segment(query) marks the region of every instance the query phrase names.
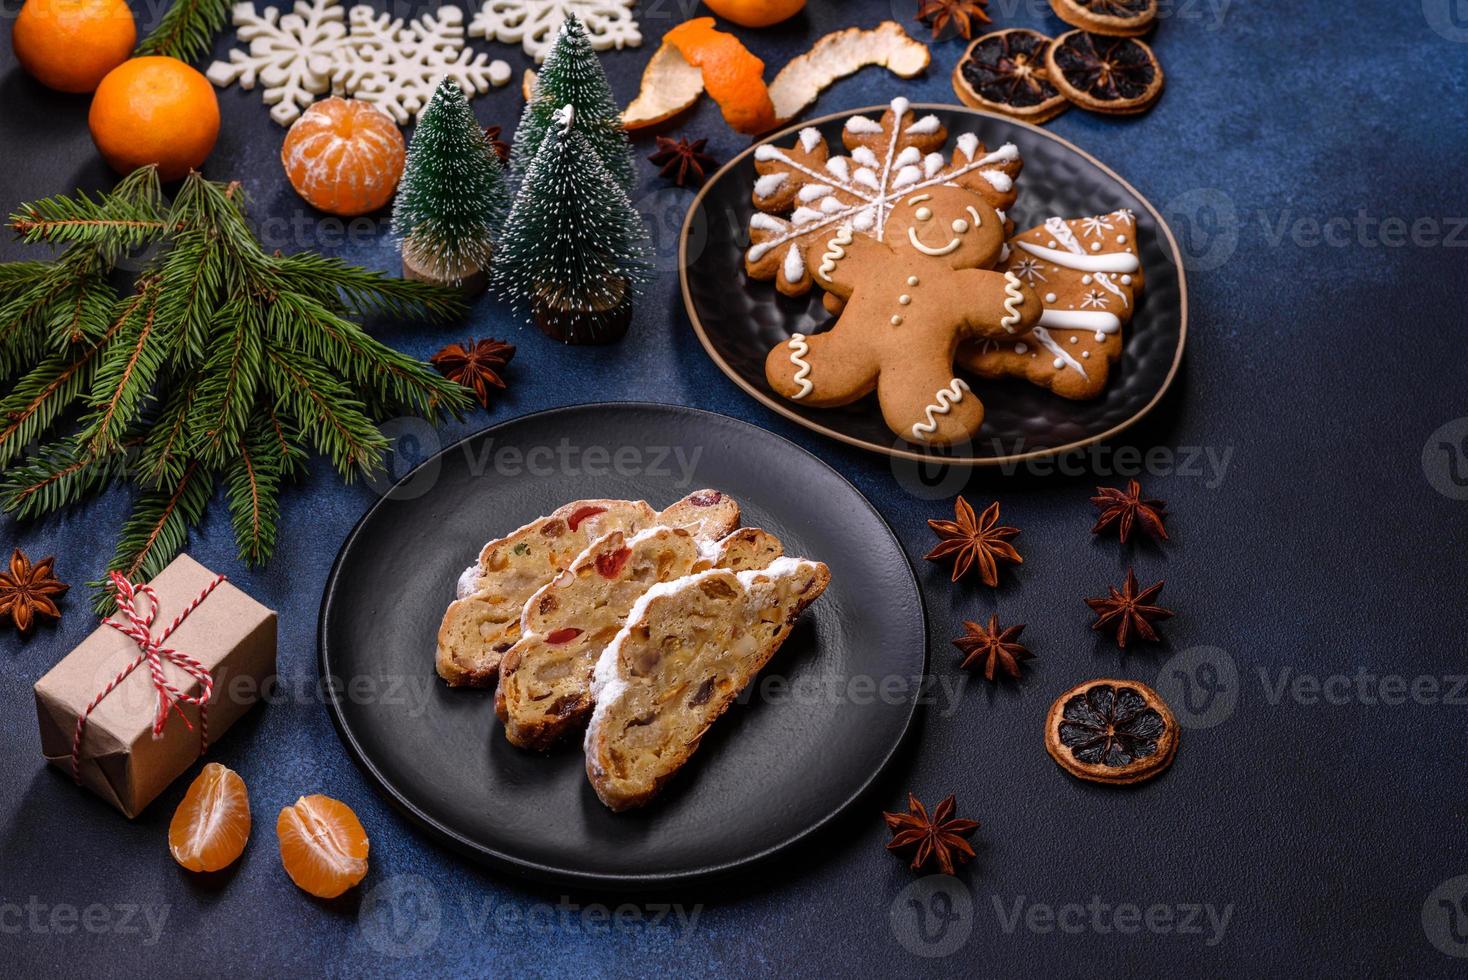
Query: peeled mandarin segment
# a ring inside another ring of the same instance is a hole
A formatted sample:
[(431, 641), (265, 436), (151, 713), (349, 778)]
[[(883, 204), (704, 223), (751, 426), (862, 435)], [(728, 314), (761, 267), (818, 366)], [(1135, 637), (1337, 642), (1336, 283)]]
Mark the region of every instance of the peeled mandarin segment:
[(316, 209), (343, 216), (355, 216), (381, 209), (392, 197), (404, 169), (406, 146), (399, 128), (388, 115), (368, 102), (331, 97), (313, 104), (292, 126), (282, 146), (281, 157), (288, 178), (299, 195)]
[(198, 872), (218, 871), (231, 865), (241, 856), (249, 837), (251, 822), (246, 786), (238, 774), (219, 763), (208, 763), (190, 786), (171, 820), (168, 835), (170, 850), (175, 860), (186, 869)]
[(735, 131), (750, 135), (760, 134), (774, 127), (776, 120), (775, 110), (763, 78), (764, 63), (749, 51), (733, 35), (713, 30), (714, 18), (696, 18), (676, 27), (665, 35), (665, 43), (675, 46), (688, 63), (700, 68), (705, 88), (719, 105), (725, 120)]
[(326, 899), (335, 898), (360, 882), (367, 874), (369, 843), (365, 830), (353, 811), (344, 803), (322, 795), (302, 796), (294, 805), (282, 809), (277, 822), (277, 829), (283, 866), (295, 884), (309, 894)]

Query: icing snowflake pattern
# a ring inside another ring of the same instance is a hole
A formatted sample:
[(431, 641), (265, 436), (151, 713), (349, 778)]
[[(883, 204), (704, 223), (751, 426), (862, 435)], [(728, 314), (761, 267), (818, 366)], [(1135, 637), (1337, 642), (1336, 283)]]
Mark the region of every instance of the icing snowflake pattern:
[(1087, 237), (1104, 237), (1104, 232), (1112, 230), (1115, 226), (1104, 217), (1097, 216), (1083, 219), (1082, 224), (1083, 235)]
[(1012, 271), (1027, 281), (1032, 287), (1038, 282), (1047, 282), (1048, 280), (1041, 270), (1041, 263), (1035, 258), (1025, 258), (1016, 263)]
[[(939, 185), (958, 185), (977, 194), (1002, 213), (1015, 200), (1015, 178), (1023, 164), (1012, 142), (990, 152), (974, 133), (958, 134), (949, 157), (942, 152), (949, 135), (936, 115), (915, 116), (907, 98), (894, 99), (880, 121), (859, 114), (846, 119), (841, 136), (848, 155), (833, 155), (824, 135), (812, 126), (800, 131), (796, 144), (786, 149), (766, 142), (754, 152), (758, 175), (754, 190), (755, 213), (750, 222), (751, 242), (745, 266), (754, 279), (775, 280), (785, 295), (805, 295), (814, 281), (809, 271), (813, 259), (818, 260), (833, 230), (841, 227), (882, 240), (894, 205), (902, 199)], [(799, 247), (799, 262), (787, 250), (793, 244)], [(767, 264), (770, 255), (780, 259)]]
[(231, 10), (238, 40), (247, 46), (245, 50), (231, 49), (226, 61), (216, 61), (207, 69), (207, 78), (217, 87), (223, 88), (236, 82), (247, 91), (263, 83), (263, 101), (271, 107), (271, 117), (283, 127), (292, 124), (313, 101), (330, 90), (332, 69), (337, 58), (347, 53), (352, 45), (345, 24), (345, 11), (338, 0), (297, 0), (292, 11), (282, 16), (279, 9), (269, 6), (259, 14), (249, 2), (236, 4)]
[(1090, 290), (1083, 299), (1081, 305), (1081, 309), (1106, 309), (1108, 304), (1109, 298), (1106, 294), (1098, 290)]
[(459, 7), (445, 6), (407, 22), (362, 5), (351, 9), (349, 18), (352, 53), (349, 58), (339, 58), (332, 74), (333, 83), (342, 90), (383, 109), (401, 125), (409, 123), (428, 102), (441, 79), (452, 78), (469, 98), (509, 82), (512, 72), (505, 61), (490, 61), (487, 55), (471, 51), (464, 46), (464, 17)]
[(521, 44), (524, 51), (538, 62), (543, 62), (568, 14), (573, 13), (584, 25), (594, 50), (601, 51), (641, 46), (642, 36), (632, 11), (636, 0), (486, 0), (469, 25), (469, 35), (510, 44)]

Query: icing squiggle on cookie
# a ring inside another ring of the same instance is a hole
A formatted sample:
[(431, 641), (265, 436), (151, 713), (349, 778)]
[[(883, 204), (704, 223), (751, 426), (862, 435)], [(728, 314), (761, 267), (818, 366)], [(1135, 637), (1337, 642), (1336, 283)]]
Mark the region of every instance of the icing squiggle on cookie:
[(794, 400), (798, 400), (808, 395), (813, 389), (813, 384), (807, 379), (812, 370), (809, 362), (805, 360), (809, 352), (809, 346), (804, 335), (800, 333), (794, 333), (787, 345), (791, 348), (790, 362), (798, 368), (792, 380), (800, 386), (800, 390), (790, 397)]
[(1043, 326), (1035, 326), (1031, 332), (1035, 338), (1055, 356), (1054, 367), (1058, 369), (1067, 366), (1077, 371), (1084, 378), (1089, 378), (1082, 364), (1064, 350), (1051, 336)]
[(933, 248), (925, 245), (918, 239), (915, 227), (909, 226), (908, 235), (911, 245), (916, 249), (926, 255), (934, 257), (941, 257), (951, 254), (960, 248), (962, 244), (961, 238), (954, 238), (946, 246), (939, 248)]
[(823, 254), (822, 263), (818, 270), (821, 277), (828, 282), (832, 281), (830, 273), (834, 271), (838, 262), (846, 257), (845, 247), (852, 244), (854, 236), (851, 227), (843, 226), (837, 230), (835, 237), (828, 242), (828, 250)]
[(1004, 273), (1006, 283), (1005, 288), (1006, 298), (1004, 302), (1005, 315), (1000, 319), (1000, 324), (1008, 333), (1015, 333), (1015, 327), (1021, 322), (1021, 316), (1019, 308), (1024, 302), (1025, 298), (1020, 279), (1011, 272)]
[(953, 406), (961, 401), (964, 393), (972, 390), (962, 379), (954, 378), (947, 387), (940, 389), (935, 396), (935, 403), (925, 407), (926, 421), (915, 424), (911, 430), (916, 440), (926, 442), (938, 429), (937, 417), (949, 415)]

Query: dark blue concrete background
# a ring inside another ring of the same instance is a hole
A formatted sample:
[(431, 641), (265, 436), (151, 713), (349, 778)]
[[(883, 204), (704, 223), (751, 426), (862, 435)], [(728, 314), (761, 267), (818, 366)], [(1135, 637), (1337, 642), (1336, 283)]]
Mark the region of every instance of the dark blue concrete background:
[[(84, 588), (73, 589), (62, 622), (21, 641), (0, 630), (0, 954), (13, 974), (85, 973), (655, 975), (678, 973), (1082, 975), (1460, 975), (1467, 950), (1465, 841), (1464, 660), (1466, 491), (1455, 486), (1438, 428), (1468, 415), (1462, 316), (1468, 216), (1468, 4), (1458, 0), (1350, 3), (1179, 0), (1155, 39), (1169, 82), (1160, 106), (1140, 119), (1112, 120), (1074, 110), (1049, 125), (1115, 168), (1168, 213), (1191, 259), (1189, 348), (1175, 393), (1127, 445), (1200, 448), (1228, 466), (1155, 465), (1143, 483), (1171, 506), (1172, 543), (1124, 550), (1089, 535), (1091, 486), (1120, 483), (1110, 455), (1084, 458), (1100, 475), (975, 474), (964, 490), (978, 503), (1000, 498), (1027, 560), (997, 592), (949, 585), (941, 570), (919, 561), (950, 498), (912, 490), (911, 471), (815, 437), (761, 409), (716, 370), (692, 336), (671, 270), (657, 280), (626, 342), (606, 350), (559, 348), (485, 300), (466, 327), (384, 329), (384, 339), (422, 357), (467, 334), (505, 336), (519, 346), (507, 397), (440, 434), (444, 442), (515, 415), (576, 401), (648, 399), (705, 407), (762, 424), (820, 454), (866, 492), (907, 543), (927, 595), (935, 672), (957, 676), (950, 640), (970, 617), (1022, 621), (1037, 659), (1025, 684), (992, 692), (980, 684), (923, 712), (907, 750), (876, 794), (818, 844), (746, 881), (663, 897), (700, 911), (687, 936), (642, 905), (608, 927), (587, 905), (624, 900), (528, 886), (472, 866), (413, 830), (376, 794), (346, 756), (323, 705), (307, 695), (252, 713), (212, 753), (248, 781), (257, 827), (243, 862), (222, 881), (198, 883), (170, 862), (164, 833), (183, 781), (131, 824), (40, 763), (30, 686), (92, 627)], [(1205, 660), (1229, 689), (1193, 713), (1172, 771), (1135, 792), (1092, 787), (1065, 778), (1042, 750), (1041, 719), (1054, 695), (1087, 676), (1206, 679)], [(323, 582), (343, 537), (375, 497), (370, 486), (343, 487), (323, 465), (286, 498), (276, 559), (254, 572), (237, 562), (222, 500), (188, 550), (280, 612), (279, 672), (297, 690), (314, 684), (316, 617)], [(86, 100), (43, 92), (17, 68), (0, 43), (0, 206), (111, 181), (85, 132)], [(321, 247), (374, 267), (397, 268), (382, 220), (345, 244), (292, 194), (275, 159), (283, 135), (253, 92), (221, 91), (224, 127), (207, 173), (244, 182), (259, 217), (289, 219), (266, 233), (282, 248)], [(372, 835), (372, 870), (360, 895), (321, 904), (296, 891), (278, 866), (272, 815), (301, 793), (320, 791), (350, 801)], [(928, 903), (927, 933), (915, 932), (909, 870), (885, 851), (879, 811), (898, 807), (909, 787), (931, 802), (951, 791), (983, 826), (959, 887)], [(0, 520), (0, 545), (57, 555), (60, 575), (78, 585), (99, 576), (129, 502), (121, 491), (34, 526)], [(1121, 578), (1132, 560), (1144, 578), (1167, 577), (1168, 646), (1123, 655), (1091, 635), (1082, 598)], [(830, 29), (912, 14), (914, 1), (813, 2), (798, 21), (741, 36), (775, 67)], [(945, 40), (926, 79), (904, 84), (873, 68), (826, 91), (817, 113), (907, 97), (952, 102), (948, 76), (964, 45)], [(667, 262), (688, 192), (667, 190), (644, 163), (640, 192)], [(1186, 918), (1195, 904), (1229, 920), (1195, 935), (1112, 911), (1067, 910), (1100, 903)], [(706, 102), (683, 126), (725, 160), (743, 146)], [(1059, 30), (1044, 3), (992, 0), (997, 25)], [(630, 98), (654, 43), (605, 57), (618, 97)], [(474, 103), (483, 122), (514, 126), (521, 98), (504, 88)], [(695, 5), (648, 0), (640, 18), (653, 39)], [(522, 67), (519, 49), (474, 43)], [(30, 254), (7, 241), (0, 259)]]

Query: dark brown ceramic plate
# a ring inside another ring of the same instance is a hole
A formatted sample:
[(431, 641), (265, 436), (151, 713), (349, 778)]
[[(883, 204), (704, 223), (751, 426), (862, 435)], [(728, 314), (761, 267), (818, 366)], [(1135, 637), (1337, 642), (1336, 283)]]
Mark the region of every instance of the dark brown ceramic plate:
[[(830, 327), (817, 289), (801, 300), (779, 296), (773, 284), (749, 280), (743, 266), (755, 173), (752, 147), (709, 179), (689, 210), (680, 241), (680, 272), (687, 311), (700, 340), (717, 365), (744, 390), (772, 410), (824, 435), (877, 452), (919, 460), (941, 457), (967, 465), (999, 465), (1052, 454), (1107, 439), (1141, 419), (1161, 398), (1177, 373), (1186, 339), (1187, 295), (1180, 250), (1157, 209), (1111, 169), (1071, 143), (1036, 126), (957, 106), (913, 105), (914, 112), (936, 114), (952, 134), (974, 131), (990, 148), (1013, 141), (1025, 159), (1018, 201), (1008, 212), (1020, 231), (1054, 216), (1081, 217), (1129, 207), (1137, 216), (1139, 252), (1146, 274), (1146, 291), (1127, 330), (1124, 352), (1103, 395), (1089, 402), (1069, 401), (1021, 380), (970, 380), (988, 410), (983, 428), (972, 444), (943, 451), (920, 446), (894, 436), (884, 423), (873, 396), (839, 409), (806, 409), (775, 394), (764, 378), (767, 351), (797, 332), (812, 334)], [(885, 105), (845, 111), (791, 127), (764, 141), (789, 146), (799, 129), (814, 125), (837, 147), (843, 120), (857, 113), (879, 118)]]

